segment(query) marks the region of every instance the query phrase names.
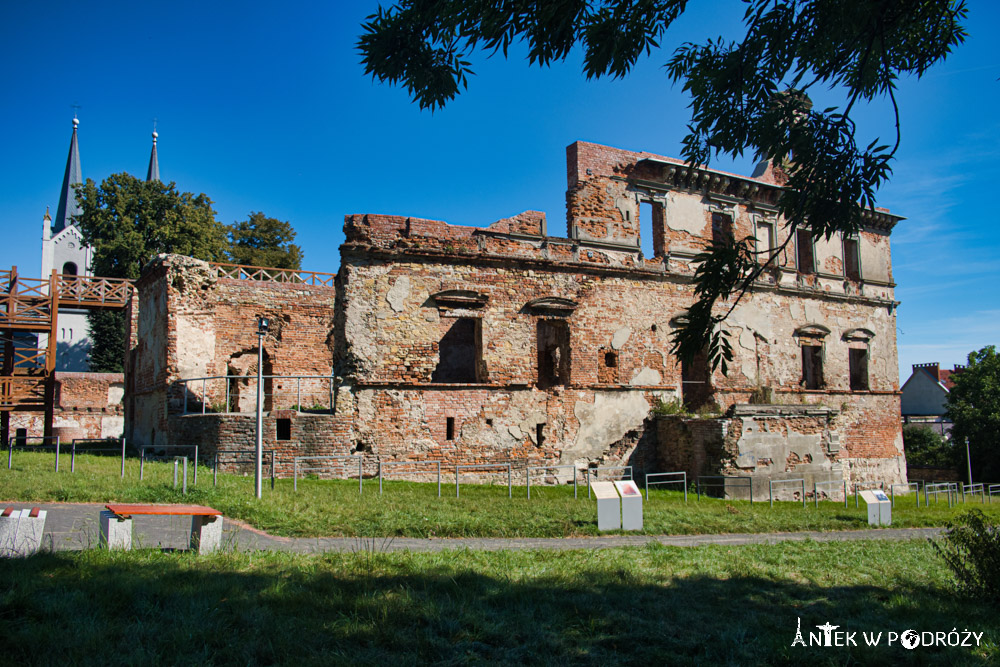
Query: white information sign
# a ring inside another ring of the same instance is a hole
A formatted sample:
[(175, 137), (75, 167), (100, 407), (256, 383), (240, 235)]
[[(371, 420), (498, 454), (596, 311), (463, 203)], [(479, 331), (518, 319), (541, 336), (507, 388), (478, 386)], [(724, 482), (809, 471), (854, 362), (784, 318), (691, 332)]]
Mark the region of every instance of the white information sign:
[(615, 481), (614, 484), (621, 497), (622, 527), (623, 530), (642, 530), (643, 522), (642, 494), (636, 484), (632, 481)]
[(891, 525), (891, 501), (882, 490), (866, 490), (860, 492), (861, 499), (865, 501), (868, 509), (868, 518), (869, 524), (875, 526), (882, 525), (886, 526)]

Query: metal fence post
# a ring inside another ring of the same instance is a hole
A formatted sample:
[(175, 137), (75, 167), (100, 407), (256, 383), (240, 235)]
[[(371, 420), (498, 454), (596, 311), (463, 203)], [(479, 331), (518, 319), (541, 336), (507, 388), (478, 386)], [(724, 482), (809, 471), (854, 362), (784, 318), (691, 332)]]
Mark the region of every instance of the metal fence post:
[(591, 479), (590, 470), (588, 467), (585, 472), (585, 473), (587, 477), (588, 491), (588, 499), (592, 498), (591, 497)]
[(531, 471), (530, 467), (526, 467), (526, 481), (527, 499), (531, 499), (530, 486), (530, 477)]
[(773, 480), (769, 480), (769, 499), (770, 507), (773, 507)]
[(296, 403), (298, 411), (302, 411), (301, 394), (301, 377), (296, 377), (297, 387), (296, 391), (297, 395), (297, 403)]
[(203, 416), (206, 412), (207, 406), (207, 398), (206, 387), (207, 379), (203, 377), (202, 382), (203, 384), (201, 401), (202, 403), (202, 412)]
[(214, 456), (213, 471), (213, 488), (217, 488), (217, 480), (218, 468), (219, 456), (217, 451)]
[(438, 497), (441, 498), (441, 461), (437, 461), (437, 487)]
[(683, 472), (683, 476), (684, 500), (686, 504), (688, 500), (688, 488), (686, 471)]
[(275, 487), (276, 465), (276, 454), (275, 450), (270, 450), (271, 458), (271, 490), (273, 491)]
[(459, 496), (459, 466), (460, 465), (456, 464), (455, 474), (456, 494), (456, 498), (460, 497)]
[(804, 477), (801, 483), (802, 503), (804, 509), (806, 506), (806, 499), (805, 486), (805, 482)]
[(125, 467), (126, 445), (126, 440), (124, 436), (121, 439), (122, 456), (121, 459), (121, 479), (124, 479), (125, 473)]
[(363, 494), (363, 456), (359, 456), (358, 461), (359, 483), (359, 495)]
[(71, 473), (75, 473), (75, 462), (76, 448), (76, 444), (75, 439), (71, 444)]
[(383, 491), (383, 478), (382, 463), (380, 458), (378, 461), (378, 469), (379, 491), (379, 495), (382, 495)]
[(56, 435), (55, 452), (55, 472), (59, 472), (60, 446), (60, 437)]
[(512, 468), (510, 463), (507, 464), (508, 470), (508, 484), (509, 498), (512, 498)]
[(140, 469), (139, 480), (142, 481), (144, 477), (144, 458), (145, 447), (140, 447)]
[(199, 451), (199, 446), (195, 444), (194, 449), (194, 459), (193, 463), (194, 467), (193, 478), (193, 485), (196, 486), (198, 481), (198, 473)]
[(12, 454), (14, 443), (12, 437), (8, 443), (8, 470), (12, 469)]
[(178, 461), (176, 456), (173, 461), (173, 487), (176, 491), (178, 480)]
[(187, 492), (188, 468), (188, 461), (187, 457), (184, 457), (183, 482), (182, 492), (185, 496)]
[(293, 481), (293, 491), (297, 491), (297, 487), (298, 465), (298, 458), (294, 458)]
[(573, 471), (574, 470), (573, 476), (574, 492), (574, 499), (578, 499), (577, 491), (578, 487), (577, 485), (578, 471), (574, 465)]
[(186, 415), (188, 411), (188, 383), (184, 381), (184, 395), (183, 402), (184, 402), (182, 414)]

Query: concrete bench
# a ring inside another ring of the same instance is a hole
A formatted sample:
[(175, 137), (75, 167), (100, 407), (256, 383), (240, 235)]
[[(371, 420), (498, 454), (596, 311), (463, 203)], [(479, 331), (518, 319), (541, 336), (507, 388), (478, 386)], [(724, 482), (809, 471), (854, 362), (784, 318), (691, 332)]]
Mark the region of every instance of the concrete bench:
[(131, 549), (132, 541), (132, 517), (138, 515), (167, 516), (191, 516), (190, 548), (199, 553), (208, 553), (218, 550), (221, 544), (223, 521), (222, 513), (212, 508), (196, 505), (158, 505), (108, 504), (100, 516), (101, 534), (101, 543), (111, 549)]
[(17, 510), (12, 507), (6, 507), (0, 514), (0, 557), (27, 556), (34, 554), (39, 550), (43, 535), (46, 512), (36, 507), (29, 509)]

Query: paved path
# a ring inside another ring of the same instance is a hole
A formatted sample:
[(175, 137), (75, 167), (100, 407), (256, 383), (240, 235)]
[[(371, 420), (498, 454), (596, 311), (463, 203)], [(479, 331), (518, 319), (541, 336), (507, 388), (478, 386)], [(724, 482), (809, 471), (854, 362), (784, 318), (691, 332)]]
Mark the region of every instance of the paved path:
[[(335, 537), (315, 538), (289, 538), (272, 536), (252, 528), (241, 521), (225, 518), (223, 545), (240, 550), (267, 550), (300, 553), (316, 553), (332, 551), (436, 551), (460, 549), (487, 550), (568, 549), (596, 549), (657, 543), (670, 546), (769, 544), (810, 539), (822, 542), (864, 540), (900, 540), (933, 537), (943, 533), (943, 528), (876, 529), (822, 532), (812, 531), (781, 533), (741, 533), (698, 535), (627, 535), (569, 538), (354, 538)], [(7, 503), (18, 509), (36, 506), (48, 511), (42, 545), (57, 551), (93, 548), (99, 545), (99, 514), (104, 504), (32, 503)], [(135, 516), (133, 520), (133, 546), (169, 549), (187, 549), (191, 518), (180, 516)]]

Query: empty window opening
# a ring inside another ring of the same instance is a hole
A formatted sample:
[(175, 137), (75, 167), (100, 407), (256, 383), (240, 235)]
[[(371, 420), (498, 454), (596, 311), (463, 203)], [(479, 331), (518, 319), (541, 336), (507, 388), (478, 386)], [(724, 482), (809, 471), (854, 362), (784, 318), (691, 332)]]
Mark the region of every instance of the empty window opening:
[(644, 258), (651, 258), (656, 255), (653, 242), (654, 238), (653, 223), (654, 212), (655, 206), (653, 202), (647, 201), (641, 201), (639, 207), (639, 233), (640, 247)]
[(446, 440), (454, 440), (455, 424), (455, 417), (446, 417)]
[(479, 379), (479, 371), (482, 355), (481, 332), (480, 320), (476, 318), (457, 318), (439, 342), (439, 362), (432, 375), (432, 382), (451, 383), (476, 383)]
[(363, 443), (358, 443), (356, 446), (355, 451), (358, 452), (365, 452), (366, 450), (366, 445)]
[(291, 419), (287, 418), (280, 418), (276, 420), (276, 440), (283, 441), (291, 440)]
[(857, 238), (844, 238), (844, 265), (845, 275), (848, 279), (858, 281), (861, 279), (861, 273), (859, 249), (859, 243)]
[(868, 350), (864, 348), (849, 348), (849, 355), (850, 387), (852, 391), (865, 391), (869, 390), (868, 366)]
[(731, 216), (720, 213), (712, 213), (712, 239), (713, 243), (727, 243), (732, 241), (733, 235), (733, 224)]
[(823, 378), (823, 348), (819, 345), (802, 345), (802, 379), (801, 384), (806, 389), (817, 390), (822, 388), (824, 383)]
[(27, 441), (27, 428), (18, 428), (15, 432), (15, 444), (18, 446), (24, 446)]
[(681, 358), (682, 401), (685, 408), (692, 411), (702, 407), (710, 402), (712, 395), (707, 353), (703, 350), (690, 359)]
[(813, 241), (813, 237), (811, 231), (800, 229), (796, 231), (796, 247), (797, 269), (800, 273), (807, 274), (812, 274), (815, 270), (814, 264)]
[(65, 262), (62, 268), (62, 274), (74, 276), (78, 275), (78, 268), (75, 262)]
[(487, 418), (486, 421), (487, 426), (488, 426), (492, 427), (494, 422), (492, 418)]
[(761, 222), (757, 224), (756, 247), (756, 251), (758, 255), (758, 261), (765, 264), (769, 261), (771, 252), (774, 246), (773, 224)]
[(542, 447), (545, 440), (545, 432), (544, 434), (545, 425), (544, 423), (540, 423), (536, 425), (536, 446), (540, 448)]
[(598, 382), (604, 384), (612, 384), (618, 382), (618, 378), (619, 356), (617, 351), (604, 349), (599, 351), (598, 378)]
[(537, 332), (538, 368), (538, 387), (543, 388), (559, 385), (565, 385), (569, 383), (570, 369), (570, 339), (568, 323), (562, 320), (539, 320)]

